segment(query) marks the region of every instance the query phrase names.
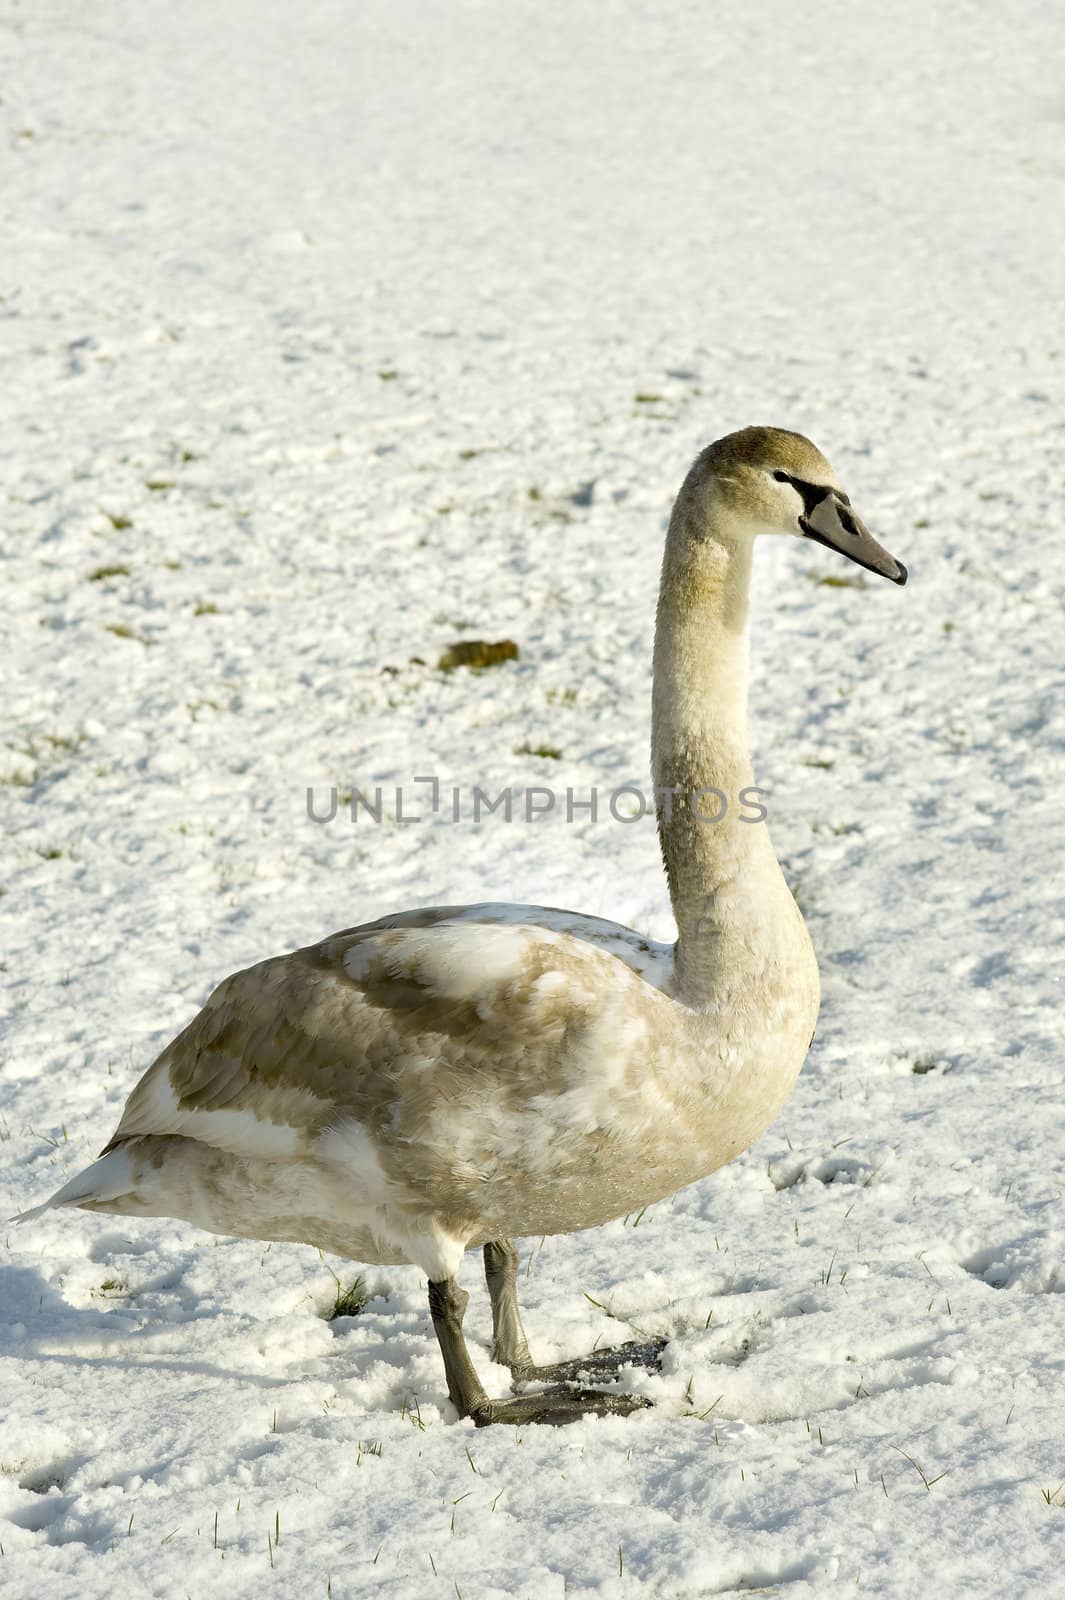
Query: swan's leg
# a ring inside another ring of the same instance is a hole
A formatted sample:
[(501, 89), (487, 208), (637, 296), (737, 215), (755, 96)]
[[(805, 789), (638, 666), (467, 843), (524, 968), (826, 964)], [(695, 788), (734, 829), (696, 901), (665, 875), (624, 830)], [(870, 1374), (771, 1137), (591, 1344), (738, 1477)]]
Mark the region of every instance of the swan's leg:
[(533, 1364), (520, 1314), (516, 1291), (516, 1281), (519, 1258), (518, 1251), (510, 1241), (503, 1239), (486, 1243), (483, 1249), (485, 1272), (491, 1300), (493, 1320), (493, 1337), (492, 1360), (509, 1367), (516, 1377), (532, 1371)]
[(632, 1364), (656, 1371), (660, 1368), (660, 1353), (668, 1341), (663, 1338), (627, 1343), (620, 1346), (593, 1352), (586, 1356), (544, 1366), (533, 1363), (521, 1320), (516, 1291), (516, 1282), (519, 1259), (518, 1251), (509, 1240), (497, 1240), (484, 1245), (485, 1272), (492, 1304), (494, 1338), (492, 1359), (508, 1366), (517, 1381), (526, 1379), (572, 1381), (583, 1375), (595, 1379), (606, 1379), (617, 1375), (623, 1365)]
[(439, 1281), (430, 1281), (428, 1287), (430, 1313), (443, 1358), (449, 1397), (461, 1416), (472, 1415), (477, 1420), (479, 1414), (490, 1409), (491, 1403), (474, 1369), (462, 1331), (462, 1324), (469, 1297), (453, 1277)]
[(574, 1421), (588, 1413), (624, 1415), (646, 1406), (648, 1402), (640, 1397), (576, 1390), (546, 1391), (500, 1400), (489, 1399), (474, 1369), (462, 1331), (462, 1323), (468, 1297), (454, 1278), (429, 1283), (430, 1312), (443, 1357), (449, 1396), (461, 1416), (470, 1416), (477, 1427), (497, 1423), (523, 1424), (530, 1423), (562, 1424)]

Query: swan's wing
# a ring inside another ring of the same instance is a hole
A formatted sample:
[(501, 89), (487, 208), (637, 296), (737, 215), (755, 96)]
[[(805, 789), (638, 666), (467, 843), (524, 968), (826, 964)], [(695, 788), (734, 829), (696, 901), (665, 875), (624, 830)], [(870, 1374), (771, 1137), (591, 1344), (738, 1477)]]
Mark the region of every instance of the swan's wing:
[(581, 1041), (594, 1029), (610, 1032), (599, 1047), (617, 1050), (644, 1029), (641, 1012), (668, 1004), (640, 969), (665, 977), (668, 952), (617, 925), (542, 908), (483, 906), (410, 912), (335, 935), (319, 944), (248, 968), (224, 980), (189, 1026), (167, 1047), (133, 1090), (107, 1152), (129, 1138), (150, 1134), (182, 1134), (242, 1156), (282, 1160), (310, 1154), (323, 1132), (356, 1123), (386, 1143), (420, 1139), (435, 1105), (483, 1104), (564, 1091)]
[[(651, 940), (635, 930), (609, 920), (557, 908), (501, 903), (484, 903), (462, 908), (442, 908), (443, 914), (454, 920), (467, 920), (485, 924), (519, 925), (561, 934), (612, 956), (626, 965), (652, 987), (670, 993), (674, 975), (674, 946)], [(384, 919), (379, 926), (388, 925), (390, 919)], [(417, 917), (427, 913), (406, 913)]]

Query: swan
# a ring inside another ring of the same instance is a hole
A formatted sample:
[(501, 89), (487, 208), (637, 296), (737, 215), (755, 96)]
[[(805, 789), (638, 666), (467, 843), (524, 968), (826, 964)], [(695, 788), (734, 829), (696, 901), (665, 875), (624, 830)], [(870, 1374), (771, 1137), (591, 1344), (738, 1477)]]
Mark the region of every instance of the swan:
[[(570, 1383), (582, 1374), (603, 1380), (630, 1359), (655, 1367), (663, 1340), (541, 1368), (533, 1363), (517, 1306), (515, 1238), (587, 1229), (648, 1205), (709, 1174), (750, 1146), (774, 1118), (792, 1088), (812, 1038), (820, 995), (812, 942), (775, 857), (767, 827), (734, 802), (754, 782), (746, 731), (748, 595), (755, 535), (789, 534), (819, 542), (901, 586), (908, 574), (859, 521), (826, 458), (802, 435), (773, 427), (747, 427), (701, 450), (673, 506), (664, 553), (653, 656), (652, 759), (659, 837), (678, 937), (670, 947), (597, 917), (543, 907), (485, 904), (399, 911), (230, 975), (139, 1080), (101, 1157), (19, 1221), (54, 1207), (183, 1219), (218, 1234), (307, 1243), (363, 1263), (414, 1264), (424, 1272), (450, 1400), (476, 1424), (571, 1421), (588, 1413), (629, 1414), (645, 1399)], [(481, 1245), (492, 1308), (494, 1359), (512, 1369), (512, 1395), (488, 1398), (462, 1335), (467, 1297), (456, 1278), (465, 1251)], [(558, 1380), (553, 1387), (522, 1390), (526, 1379)]]

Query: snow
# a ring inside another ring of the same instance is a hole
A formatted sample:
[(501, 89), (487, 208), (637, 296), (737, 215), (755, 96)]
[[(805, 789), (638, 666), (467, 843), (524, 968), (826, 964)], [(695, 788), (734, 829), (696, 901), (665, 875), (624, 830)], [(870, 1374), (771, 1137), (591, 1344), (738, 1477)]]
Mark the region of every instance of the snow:
[[(105, 1143), (137, 1075), (228, 971), (395, 908), (493, 898), (575, 907), (670, 937), (653, 822), (566, 816), (396, 821), (396, 783), (416, 815), (430, 773), (447, 787), (647, 788), (649, 654), (663, 519), (693, 453), (711, 437), (753, 421), (800, 428), (827, 453), (868, 527), (912, 570), (903, 591), (798, 542), (762, 541), (753, 645), (752, 740), (774, 840), (816, 939), (825, 991), (818, 1037), (792, 1100), (758, 1147), (709, 1180), (623, 1224), (526, 1246), (521, 1288), (533, 1353), (546, 1361), (644, 1331), (670, 1335), (664, 1372), (633, 1377), (653, 1409), (564, 1429), (475, 1430), (453, 1418), (417, 1272), (370, 1268), (360, 1316), (324, 1320), (357, 1268), (305, 1248), (215, 1239), (174, 1223), (53, 1213), (0, 1237), (0, 1565), (5, 1597), (286, 1594), (409, 1597), (704, 1596), (762, 1587), (787, 1594), (1026, 1596), (1060, 1593), (1065, 1544), (1063, 887), (1057, 861), (1065, 740), (1061, 660), (1062, 350), (1057, 316), (1064, 220), (1057, 7), (767, 1), (740, 14), (674, 0), (651, 4), (200, 3), (0, 3), (3, 64), (2, 477), (4, 1036), (0, 1061), (0, 1215), (40, 1201)], [(386, 820), (309, 821), (306, 790), (384, 785)], [(521, 659), (482, 673), (435, 671), (438, 654), (460, 637), (514, 638)], [(485, 1285), (468, 1258), (470, 1348), (493, 1392)]]

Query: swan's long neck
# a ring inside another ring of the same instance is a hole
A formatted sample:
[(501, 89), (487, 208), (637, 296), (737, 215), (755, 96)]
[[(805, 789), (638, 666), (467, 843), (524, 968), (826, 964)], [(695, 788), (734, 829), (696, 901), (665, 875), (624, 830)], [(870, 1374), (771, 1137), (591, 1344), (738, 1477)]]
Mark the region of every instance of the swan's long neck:
[[(679, 937), (676, 954), (677, 998), (698, 1008), (726, 1005), (760, 961), (760, 951), (786, 898), (790, 916), (796, 915), (763, 821), (751, 821), (754, 805), (742, 806), (741, 791), (755, 784), (747, 743), (748, 603), (753, 540), (728, 521), (693, 474), (681, 491), (673, 511), (665, 551), (656, 627), (652, 724), (652, 761), (661, 845)], [(716, 822), (722, 802), (715, 790), (724, 796), (728, 811)]]

